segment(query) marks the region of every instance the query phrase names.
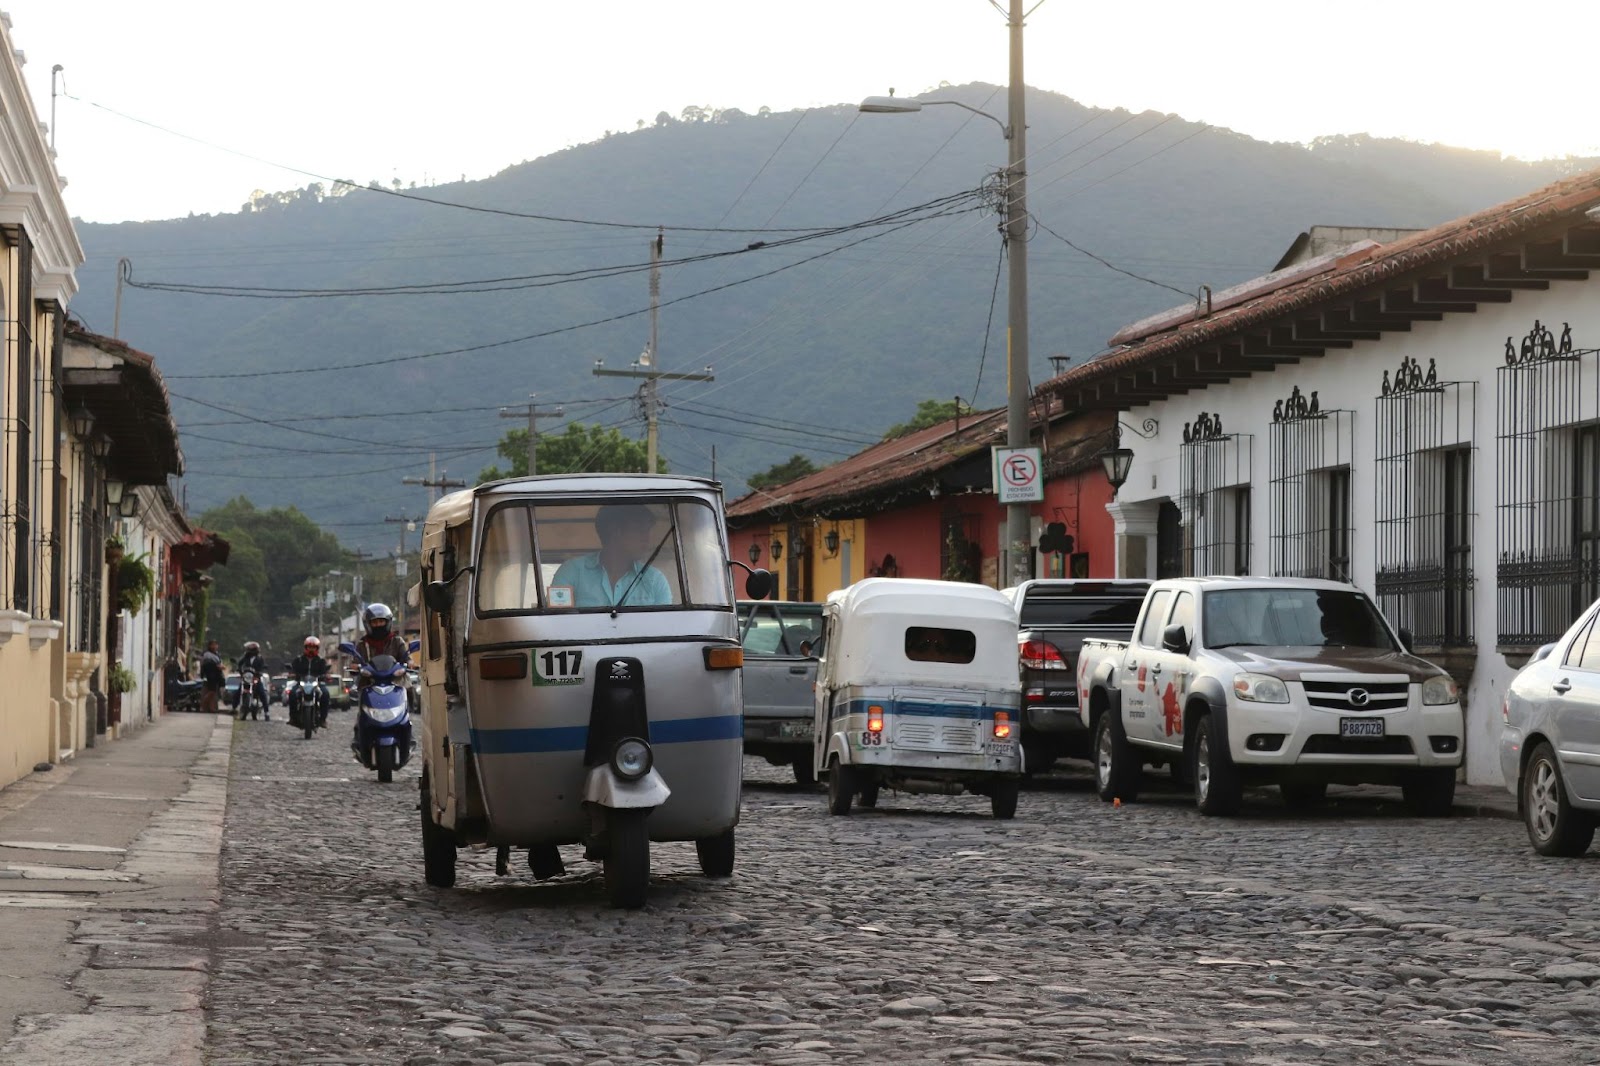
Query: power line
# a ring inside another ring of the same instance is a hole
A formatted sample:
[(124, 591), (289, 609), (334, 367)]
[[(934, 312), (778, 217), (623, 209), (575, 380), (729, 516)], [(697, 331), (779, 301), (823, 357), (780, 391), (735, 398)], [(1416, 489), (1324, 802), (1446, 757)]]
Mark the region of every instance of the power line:
[(478, 213), (548, 222), (620, 229), (709, 233), (716, 232), (741, 234), (779, 232), (799, 233), (830, 228), (826, 226), (798, 227), (711, 227), (600, 220), (512, 210), (457, 202), (374, 185), (363, 186), (342, 178), (338, 178), (271, 160), (209, 141), (71, 94), (61, 93), (64, 97), (169, 135), (288, 172), (361, 191), (374, 192), (404, 200)]
[(1120, 274), (1180, 294), (1187, 298), (1195, 295), (1169, 284), (1152, 279), (1125, 269), (1078, 245), (1060, 234), (1047, 225), (1034, 213), (1030, 213), (1033, 222), (1046, 232), (1083, 255)]
[[(400, 356), (394, 356), (343, 364), (296, 368), (203, 374), (169, 375), (169, 380), (222, 379), (252, 378), (340, 371), (423, 360), (450, 355), (473, 353), (568, 333), (649, 313), (651, 307), (647, 306), (605, 317), (518, 337), (458, 348)], [(708, 288), (663, 302), (659, 306), (664, 307), (729, 289), (781, 273), (914, 225), (926, 219), (902, 223), (898, 227), (873, 233), (848, 243), (752, 276)]]
[(828, 147), (772, 213), (766, 221), (770, 224), (816, 171), (859, 120), (860, 112), (857, 112), (846, 126)]
[(994, 279), (977, 375), (969, 404), (976, 407), (976, 401), (986, 365), (987, 351), (992, 334), (993, 320), (1002, 268), (1006, 257), (1006, 242), (1001, 242), (996, 265), (996, 270)]
[(711, 410), (697, 410), (694, 402), (686, 401), (675, 406), (692, 414), (770, 429), (776, 432), (801, 435), (835, 441), (848, 444), (864, 444), (876, 443), (872, 438), (863, 438), (860, 434), (842, 435), (823, 431), (821, 427), (796, 424), (791, 428), (776, 424), (769, 420), (762, 420)]

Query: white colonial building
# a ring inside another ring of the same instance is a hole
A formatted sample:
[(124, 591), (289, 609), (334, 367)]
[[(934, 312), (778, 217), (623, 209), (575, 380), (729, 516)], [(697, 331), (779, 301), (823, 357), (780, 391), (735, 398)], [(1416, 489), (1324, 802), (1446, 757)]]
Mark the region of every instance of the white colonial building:
[[(1600, 172), (1590, 172), (1431, 230), (1343, 242), (1261, 278), (1123, 329), (1106, 352), (1042, 385), (1038, 391), (1072, 409), (1118, 409), (1134, 458), (1113, 504), (1119, 577), (1157, 577), (1210, 573), (1325, 576), (1350, 580), (1371, 593), (1394, 623), (1410, 631), (1417, 652), (1451, 669), (1467, 694), (1467, 780), (1497, 783), (1501, 699), (1508, 679), (1537, 647), (1556, 638), (1600, 592), (1600, 282)], [(1297, 247), (1318, 251), (1303, 235)]]

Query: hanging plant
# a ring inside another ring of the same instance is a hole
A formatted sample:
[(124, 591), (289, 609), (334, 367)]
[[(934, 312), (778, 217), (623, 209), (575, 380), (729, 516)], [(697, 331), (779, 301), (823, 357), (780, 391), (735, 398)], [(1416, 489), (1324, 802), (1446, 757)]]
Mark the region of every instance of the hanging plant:
[(125, 546), (119, 535), (112, 535), (105, 541), (104, 554), (106, 565), (117, 566), (125, 556)]
[(108, 671), (108, 691), (112, 694), (118, 694), (130, 692), (136, 687), (137, 680), (132, 671), (119, 662), (115, 662)]
[(118, 608), (136, 615), (154, 591), (154, 573), (144, 561), (145, 556), (124, 556), (118, 565)]

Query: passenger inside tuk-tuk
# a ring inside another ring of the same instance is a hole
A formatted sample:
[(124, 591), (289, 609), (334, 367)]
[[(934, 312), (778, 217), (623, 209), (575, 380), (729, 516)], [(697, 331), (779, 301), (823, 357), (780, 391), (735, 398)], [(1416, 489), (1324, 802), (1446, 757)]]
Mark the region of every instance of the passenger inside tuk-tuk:
[(573, 605), (578, 608), (607, 607), (623, 603), (629, 606), (654, 606), (670, 604), (673, 598), (668, 582), (660, 570), (648, 563), (660, 539), (655, 534), (657, 522), (649, 508), (641, 505), (621, 504), (601, 506), (593, 523), (601, 544), (600, 550), (561, 563), (551, 582), (551, 589), (569, 589)]
[(513, 503), (496, 507), (489, 516), (480, 555), (477, 585), (478, 609), (486, 613), (707, 606), (727, 607), (732, 597), (716, 516), (710, 507), (688, 499), (596, 504), (592, 502)]
[(906, 630), (905, 651), (908, 658), (914, 661), (966, 664), (974, 660), (976, 652), (976, 637), (971, 631), (932, 627), (911, 626)]

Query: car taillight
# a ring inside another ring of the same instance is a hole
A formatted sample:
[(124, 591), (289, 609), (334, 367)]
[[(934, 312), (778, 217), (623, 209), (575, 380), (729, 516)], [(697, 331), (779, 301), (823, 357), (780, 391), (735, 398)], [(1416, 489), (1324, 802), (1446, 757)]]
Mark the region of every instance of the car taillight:
[(996, 711), (994, 716), (993, 735), (997, 738), (1008, 738), (1011, 734), (1012, 729), (1009, 711)]
[(1032, 669), (1050, 669), (1063, 670), (1067, 669), (1066, 664), (1057, 648), (1047, 641), (1029, 640), (1021, 644), (1020, 655), (1024, 667)]

